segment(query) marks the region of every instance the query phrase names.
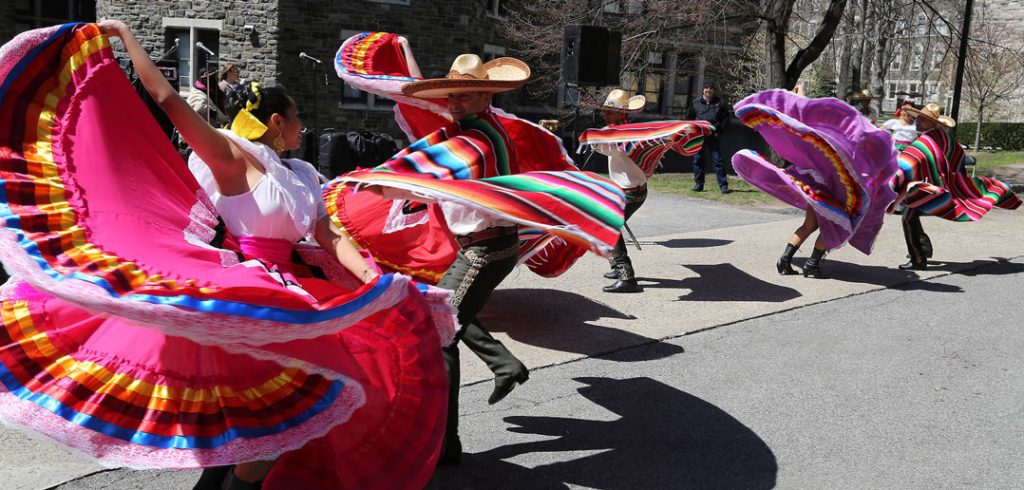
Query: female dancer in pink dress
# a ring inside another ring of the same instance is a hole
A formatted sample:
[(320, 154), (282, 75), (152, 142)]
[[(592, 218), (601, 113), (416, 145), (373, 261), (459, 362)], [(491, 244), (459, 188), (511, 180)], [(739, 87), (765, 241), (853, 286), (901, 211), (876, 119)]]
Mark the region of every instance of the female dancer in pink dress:
[[(453, 336), (454, 319), (443, 292), (421, 287), (401, 275), (381, 275), (330, 225), (320, 196), (317, 175), (308, 163), (278, 158), (281, 151), (297, 146), (302, 124), (293, 101), (281, 89), (255, 87), (230, 132), (214, 130), (168, 85), (124, 23), (109, 20), (99, 25), (67, 25), (27, 32), (0, 49), (0, 258), (15, 278), (0, 290), (0, 419), (33, 430), (104, 464), (140, 468), (194, 468), (237, 465), (229, 477), (231, 488), (263, 488), (419, 488), (428, 479), (439, 451), (448, 387), (439, 348)], [(112, 54), (107, 35), (121, 37), (146, 88), (196, 152), (187, 169), (131, 89)], [(303, 237), (312, 237), (319, 246), (295, 243)]]

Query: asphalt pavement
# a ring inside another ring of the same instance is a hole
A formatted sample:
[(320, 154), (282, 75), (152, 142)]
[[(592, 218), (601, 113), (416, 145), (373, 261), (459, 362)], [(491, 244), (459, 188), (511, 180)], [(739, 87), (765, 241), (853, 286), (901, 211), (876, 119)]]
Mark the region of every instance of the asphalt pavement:
[[(897, 215), (888, 218), (870, 257), (846, 247), (828, 255), (824, 268), (830, 280), (776, 275), (773, 264), (802, 217), (791, 210), (743, 208), (654, 193), (630, 222), (643, 250), (630, 249), (644, 293), (616, 295), (600, 292), (607, 261), (589, 255), (560, 278), (542, 279), (525, 270), (516, 270), (495, 293), (480, 320), (532, 368), (531, 379), (497, 406), (486, 405), (492, 376), (472, 354), (463, 354), (462, 436), (466, 454), (462, 465), (438, 472), (429, 488), (1017, 488), (1024, 479), (1024, 378), (1020, 314), (1024, 281), (1024, 214), (996, 210), (978, 223), (923, 222), (936, 248), (933, 268), (918, 273), (896, 270), (906, 255)], [(3, 488), (190, 488), (198, 472), (107, 470), (6, 429), (0, 435)], [(799, 268), (809, 251), (801, 249), (794, 264)]]

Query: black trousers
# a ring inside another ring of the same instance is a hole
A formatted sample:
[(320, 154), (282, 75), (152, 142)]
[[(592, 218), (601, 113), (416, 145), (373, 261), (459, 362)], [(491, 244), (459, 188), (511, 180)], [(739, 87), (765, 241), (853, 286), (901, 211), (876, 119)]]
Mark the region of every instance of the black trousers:
[[(628, 254), (624, 237), (620, 232), (620, 236), (613, 249), (609, 260), (612, 270), (618, 274), (619, 279), (625, 280), (634, 279), (635, 274), (631, 261)], [(644, 203), (648, 194), (647, 188), (643, 187), (642, 189), (625, 193), (626, 203), (624, 213), (624, 220), (627, 221)]]
[(728, 188), (727, 171), (721, 155), (718, 137), (714, 136), (706, 136), (701, 150), (693, 156), (692, 162), (695, 184), (701, 187), (705, 185), (705, 173), (704, 164), (701, 159), (706, 151), (711, 160), (712, 167), (715, 172), (719, 188), (723, 190)]
[(492, 292), (514, 268), (518, 258), (518, 238), (515, 234), (483, 241), (466, 246), (459, 251), (455, 260), (439, 283), (439, 287), (453, 291), (450, 303), (457, 308), (459, 323), (462, 327), (454, 342), (442, 350), (449, 381), (448, 417), (445, 432), (445, 441), (458, 436), (458, 402), (460, 387), (460, 377), (459, 340), (463, 343), (486, 364), (496, 376), (511, 374), (521, 369), (522, 364), (501, 342), (497, 340), (476, 320), (476, 316), (485, 305)]
[(907, 208), (902, 215), (902, 225), (909, 256), (912, 262), (917, 263), (921, 263), (932, 257), (932, 245), (928, 236), (923, 229), (920, 218), (920, 212), (912, 208)]

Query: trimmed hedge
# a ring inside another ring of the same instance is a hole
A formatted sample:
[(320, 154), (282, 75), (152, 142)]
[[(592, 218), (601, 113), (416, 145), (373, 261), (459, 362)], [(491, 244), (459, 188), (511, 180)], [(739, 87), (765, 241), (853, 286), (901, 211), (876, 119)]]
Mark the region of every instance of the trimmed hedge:
[[(983, 148), (1000, 148), (1004, 150), (1024, 150), (1024, 123), (983, 123), (980, 145)], [(976, 122), (965, 122), (957, 125), (957, 138), (964, 146), (973, 145), (975, 136)]]

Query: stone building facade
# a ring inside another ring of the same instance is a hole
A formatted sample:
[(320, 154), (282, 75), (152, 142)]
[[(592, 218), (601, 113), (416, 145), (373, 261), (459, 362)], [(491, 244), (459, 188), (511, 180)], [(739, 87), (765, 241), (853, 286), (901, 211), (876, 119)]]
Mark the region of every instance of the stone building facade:
[[(184, 87), (204, 70), (207, 62), (213, 69), (230, 62), (239, 64), (244, 79), (266, 81), (273, 80), (286, 87), (298, 102), (307, 126), (319, 129), (362, 130), (402, 135), (394, 123), (390, 102), (348, 88), (335, 73), (332, 60), (342, 40), (362, 31), (387, 31), (408, 36), (425, 76), (442, 76), (459, 53), (472, 52), (491, 57), (504, 55), (507, 48), (497, 34), (496, 23), (502, 19), (500, 2), (493, 0), (462, 1), (452, 0), (362, 0), (339, 2), (318, 0), (262, 1), (223, 0), (206, 2), (170, 0), (99, 0), (96, 14), (102, 18), (118, 18), (130, 25), (150, 53), (160, 53), (172, 47), (174, 39), (179, 39), (182, 52), (178, 68)], [(218, 54), (218, 59), (209, 57), (194, 45), (198, 41)], [(322, 61), (321, 66), (299, 57), (300, 52)]]
[[(321, 132), (328, 128), (389, 133), (401, 143), (404, 136), (394, 122), (391, 102), (347, 87), (335, 73), (332, 60), (342, 40), (362, 31), (391, 31), (408, 37), (425, 77), (443, 76), (458, 53), (475, 52), (487, 59), (516, 53), (508, 41), (501, 37), (499, 26), (506, 14), (503, 0), (212, 0), (201, 2), (177, 0), (14, 0), (16, 5), (30, 4), (36, 13), (57, 3), (66, 3), (81, 14), (71, 20), (120, 19), (127, 23), (153, 58), (166, 54), (162, 64), (177, 71), (182, 92), (207, 70), (216, 70), (231, 62), (239, 65), (244, 80), (274, 81), (286, 87), (299, 104), (306, 125)], [(663, 52), (650, 53), (658, 59), (644, 73), (623, 73), (623, 85), (647, 95), (649, 118), (681, 118), (703, 75), (703, 64), (690, 50), (668, 45)], [(571, 113), (572, 106), (559, 107), (565, 96), (532, 101), (524, 90), (498, 96), (495, 104), (522, 117), (534, 120)], [(616, 17), (630, 14), (634, 1), (607, 2), (601, 15)], [(599, 123), (596, 118), (577, 117), (572, 128), (565, 128), (562, 135), (568, 141), (575, 141), (575, 131)], [(15, 30), (47, 25), (47, 20), (36, 14), (31, 25), (20, 21)], [(300, 52), (324, 62), (319, 65), (300, 58)], [(0, 0), (0, 8), (10, 8), (11, 0)], [(93, 12), (91, 17), (82, 19), (81, 12)], [(217, 55), (207, 55), (198, 43)], [(118, 49), (118, 55), (126, 60), (126, 53)], [(0, 29), (10, 28), (1, 21)]]

